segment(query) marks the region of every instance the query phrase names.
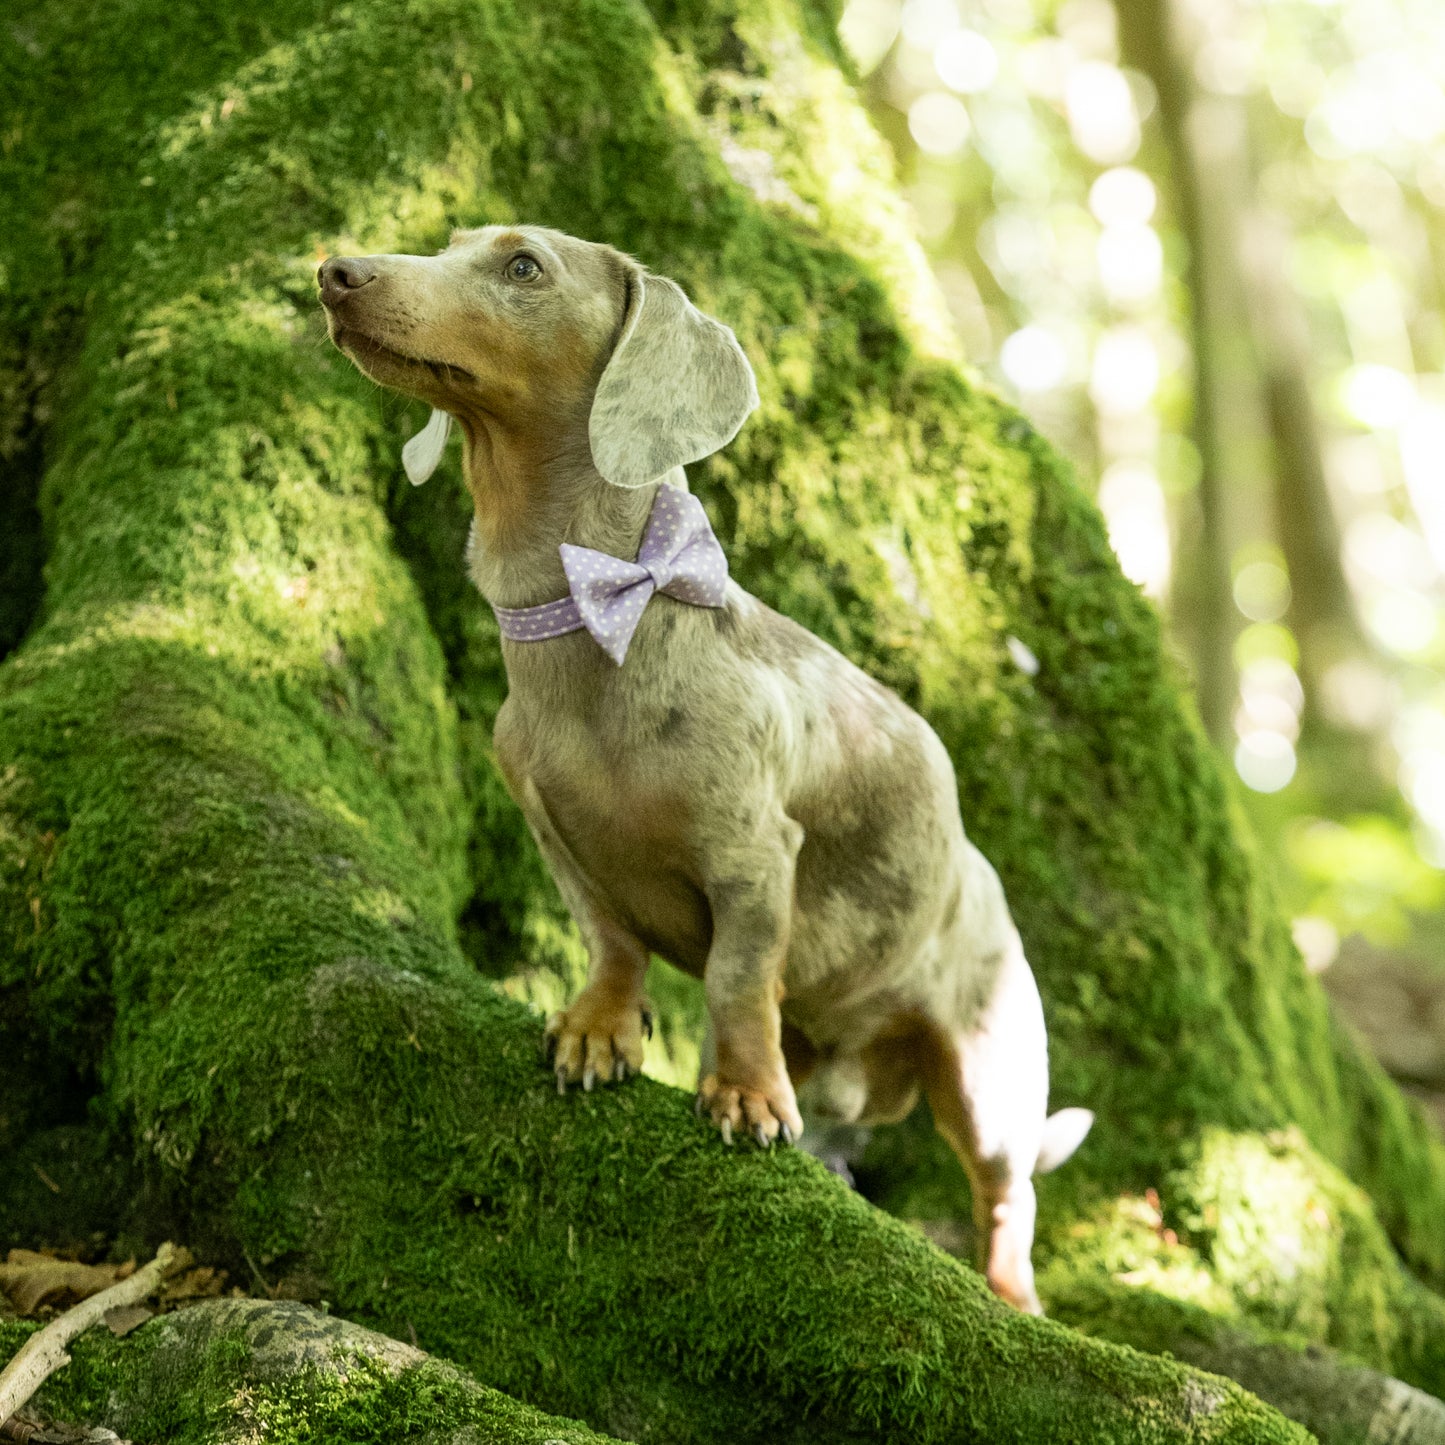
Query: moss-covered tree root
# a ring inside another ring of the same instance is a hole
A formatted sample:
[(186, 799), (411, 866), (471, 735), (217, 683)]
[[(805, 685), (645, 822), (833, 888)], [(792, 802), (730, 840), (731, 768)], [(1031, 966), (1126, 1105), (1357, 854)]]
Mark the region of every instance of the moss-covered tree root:
[[(227, 1298), (161, 1316), (121, 1340), (99, 1328), (75, 1341), (71, 1364), (48, 1383), (32, 1405), (47, 1420), (112, 1429), (124, 1438), (173, 1445), (236, 1445), (236, 1441), (264, 1440), (272, 1445), (395, 1445), (419, 1440), (429, 1445), (606, 1445), (607, 1438), (578, 1423), (542, 1414), (479, 1384), (459, 1369), (408, 1345), (297, 1303)], [(33, 1325), (0, 1324), (0, 1356), (15, 1350)]]
[(1062, 1282), (1050, 1299), (1057, 1316), (1095, 1337), (1125, 1341), (1158, 1353), (1168, 1353), (1194, 1365), (1236, 1380), (1310, 1430), (1322, 1445), (1445, 1445), (1445, 1404), (1410, 1385), (1323, 1348), (1285, 1337), (1271, 1338), (1222, 1320), (1206, 1309), (1142, 1288), (1094, 1280)]
[[(1221, 783), (1165, 664), (1157, 619), (1117, 571), (1097, 516), (1026, 421), (965, 380), (873, 136), (841, 76), (827, 8), (785, 0), (357, 0), (278, 0), (221, 10), (201, 0), (21, 0), (0, 37), (0, 175), (11, 220), (0, 236), (0, 341), (39, 353), (25, 375), (48, 376), (42, 436), (47, 591), (38, 621), (0, 670), (0, 1146), (90, 1117), (143, 1162), (150, 1202), (185, 1239), (245, 1267), (307, 1269), (338, 1308), (456, 1360), (507, 1393), (636, 1440), (1288, 1441), (1302, 1432), (1226, 1382), (1005, 1311), (966, 1270), (793, 1154), (729, 1153), (657, 1083), (558, 1100), (538, 1062), (536, 1022), (484, 982), (460, 951), (458, 919), (493, 974), (564, 949), (553, 897), (495, 780), (485, 736), (502, 687), (494, 633), (461, 573), (459, 492), (440, 478), (405, 503), (395, 458), (407, 419), (325, 349), (310, 280), (318, 253), (441, 245), (450, 226), (520, 216), (623, 245), (734, 323), (758, 368), (764, 404), (740, 441), (696, 476), (743, 581), (844, 648), (929, 713), (957, 760), (968, 825), (1003, 872), (1050, 1007), (1059, 1097), (1100, 1111), (1093, 1143), (1044, 1200), (1050, 1229), (1176, 1167), (1211, 1127), (1243, 1136), (1291, 1124), (1361, 1187), (1369, 1224), (1429, 1280), (1445, 1279), (1445, 1151), (1332, 1024), (1252, 866)], [(1034, 650), (1037, 673), (1017, 669), (1010, 636)]]

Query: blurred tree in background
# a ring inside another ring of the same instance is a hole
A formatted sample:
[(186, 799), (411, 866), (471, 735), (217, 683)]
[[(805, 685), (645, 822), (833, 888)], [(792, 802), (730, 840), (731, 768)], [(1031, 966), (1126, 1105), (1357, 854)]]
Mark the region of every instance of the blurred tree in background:
[(1282, 893), (1310, 965), (1327, 970), (1345, 941), (1438, 956), (1445, 933), (1445, 626), (1445, 21), (1445, 8), (1429, 0), (1065, 0), (851, 0), (841, 27), (894, 149), (970, 360), (1021, 402), (1096, 486), (1122, 566), (1162, 608), (1197, 685), (1201, 712), (1280, 864)]

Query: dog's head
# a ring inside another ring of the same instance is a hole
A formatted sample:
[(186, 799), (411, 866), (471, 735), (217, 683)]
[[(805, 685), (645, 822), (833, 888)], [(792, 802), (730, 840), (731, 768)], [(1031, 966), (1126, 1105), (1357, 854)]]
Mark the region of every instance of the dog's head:
[(432, 404), (433, 423), (408, 445), (407, 468), (414, 482), (424, 480), (439, 461), (450, 419), (563, 441), (572, 429), (585, 435), (598, 473), (618, 487), (645, 486), (679, 465), (700, 459), (731, 441), (758, 400), (751, 366), (729, 328), (698, 311), (674, 282), (652, 274), (618, 251), (543, 228), (494, 226), (457, 233), (446, 250), (435, 256), (384, 255), (330, 258), (317, 273), (331, 338), (361, 370), (381, 384)]

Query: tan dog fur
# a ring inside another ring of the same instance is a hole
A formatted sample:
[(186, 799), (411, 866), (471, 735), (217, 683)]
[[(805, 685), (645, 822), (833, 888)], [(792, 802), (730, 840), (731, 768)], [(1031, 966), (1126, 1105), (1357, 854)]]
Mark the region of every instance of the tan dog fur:
[[(763, 1145), (803, 1133), (794, 1083), (818, 1114), (853, 1121), (901, 1118), (924, 1090), (939, 1128), (969, 1170), (990, 1285), (1021, 1309), (1038, 1310), (1030, 1259), (1035, 1207), (1031, 1175), (1066, 1158), (1089, 1125), (1085, 1110), (1046, 1117), (1047, 1055), (1041, 1003), (995, 871), (963, 834), (951, 761), (932, 729), (900, 700), (821, 641), (730, 582), (723, 609), (698, 609), (659, 594), (645, 609), (624, 666), (616, 667), (587, 633), (503, 645), (510, 689), (494, 733), (503, 772), (590, 950), (589, 982), (575, 1002), (548, 1023), (559, 1084), (609, 1082), (640, 1069), (647, 1008), (643, 985), (651, 951), (704, 980), (712, 1029), (699, 1103), (728, 1139), (746, 1132)], [(449, 413), (460, 427), (475, 518), (468, 565), (487, 600), (511, 609), (565, 596), (560, 542), (634, 558), (660, 481), (686, 486), (682, 465), (729, 440), (755, 401), (750, 368), (729, 331), (694, 310), (676, 287), (612, 249), (532, 226), (460, 232), (438, 257), (383, 256), (327, 261), (319, 274), (333, 340), (372, 378)]]

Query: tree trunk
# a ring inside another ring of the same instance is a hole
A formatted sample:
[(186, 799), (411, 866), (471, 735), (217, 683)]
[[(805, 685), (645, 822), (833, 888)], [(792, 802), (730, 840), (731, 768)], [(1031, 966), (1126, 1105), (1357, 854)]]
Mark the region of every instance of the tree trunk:
[[(396, 461), (414, 413), (379, 394), (325, 346), (311, 274), (323, 251), (436, 248), (452, 226), (522, 217), (623, 246), (733, 324), (757, 367), (764, 404), (737, 443), (693, 475), (742, 582), (826, 637), (926, 711), (956, 758), (967, 826), (1002, 873), (1050, 1009), (1057, 1099), (1097, 1109), (1095, 1137), (1044, 1197), (1045, 1247), (1126, 1189), (1186, 1168), (1216, 1136), (1236, 1143), (1296, 1123), (1298, 1169), (1354, 1178), (1353, 1210), (1316, 1227), (1332, 1249), (1313, 1328), (1353, 1321), (1361, 1279), (1386, 1302), (1412, 1288), (1388, 1241), (1427, 1281), (1445, 1280), (1445, 1151), (1332, 1021), (1270, 904), (1212, 761), (1166, 663), (1156, 616), (1118, 572), (1097, 514), (1026, 420), (961, 378), (939, 328), (943, 312), (839, 61), (823, 5), (477, 0), (273, 0), (247, 8), (26, 0), (4, 33), (0, 178), (14, 223), (0, 235), (0, 337), (25, 337), (57, 375), (44, 439), (47, 588), (40, 620), (0, 671), (0, 921), (0, 1175), (48, 1200), (25, 1151), (86, 1119), (141, 1162), (146, 1217), (242, 1270), (306, 1272), (336, 1308), (465, 1365), (487, 1384), (633, 1440), (1294, 1440), (1300, 1431), (1227, 1383), (1008, 1312), (972, 1274), (795, 1153), (724, 1149), (679, 1093), (650, 1081), (559, 1099), (540, 1060), (538, 1023), (466, 960), (463, 936), (497, 976), (555, 946), (558, 907), (490, 761), (488, 726), (504, 688), (494, 629), (461, 568), (466, 509), (453, 476), (410, 495)], [(1435, 1318), (1422, 1309), (1415, 1375), (1429, 1375)], [(1040, 659), (1032, 678), (1011, 662), (1010, 635)], [(1286, 1268), (1260, 1247), (1250, 1288)]]
[[(1194, 363), (1192, 436), (1202, 460), (1198, 514), (1174, 599), (1179, 627), (1190, 643), (1206, 725), (1217, 744), (1232, 738), (1230, 718), (1235, 692), (1231, 647), (1238, 624), (1231, 593), (1231, 554), (1250, 531), (1279, 538), (1293, 592), (1289, 616), (1300, 647), (1302, 679), (1311, 704), (1318, 704), (1323, 674), (1341, 656), (1369, 651), (1341, 564), (1338, 528), (1326, 479), (1319, 426), (1309, 382), (1307, 329), (1287, 273), (1284, 237), (1255, 197), (1258, 187), (1245, 105), (1235, 98), (1200, 94), (1193, 77), (1203, 13), (1188, 0), (1144, 0), (1116, 6), (1125, 58), (1149, 76), (1159, 95), (1160, 130), (1168, 158), (1171, 195), (1189, 251), (1185, 274), (1191, 300), (1190, 334)], [(1251, 519), (1232, 536), (1226, 521), (1232, 510)]]
[(1289, 616), (1299, 643), (1302, 680), (1315, 717), (1328, 667), (1348, 656), (1373, 653), (1373, 646), (1364, 635), (1343, 566), (1340, 531), (1325, 471), (1323, 445), (1309, 378), (1309, 333), (1302, 307), (1288, 280), (1284, 240), (1277, 221), (1256, 208), (1246, 225), (1244, 239), (1247, 256), (1245, 280), (1274, 457), (1275, 530), (1286, 558), (1292, 593)]
[(1181, 0), (1116, 0), (1120, 48), (1126, 62), (1150, 78), (1157, 93), (1160, 134), (1167, 154), (1171, 200), (1188, 249), (1183, 274), (1189, 297), (1189, 337), (1192, 366), (1191, 436), (1200, 460), (1196, 514), (1186, 518), (1171, 601), (1176, 626), (1187, 641), (1202, 718), (1213, 741), (1222, 745), (1232, 736), (1231, 717), (1236, 692), (1233, 645), (1238, 620), (1232, 599), (1232, 555), (1237, 541), (1229, 522), (1250, 477), (1250, 437), (1254, 420), (1253, 374), (1242, 317), (1242, 298), (1233, 266), (1235, 199), (1227, 182), (1211, 176), (1211, 165), (1230, 149), (1215, 138), (1211, 156), (1201, 154), (1200, 140), (1210, 129), (1200, 106), (1183, 38)]

